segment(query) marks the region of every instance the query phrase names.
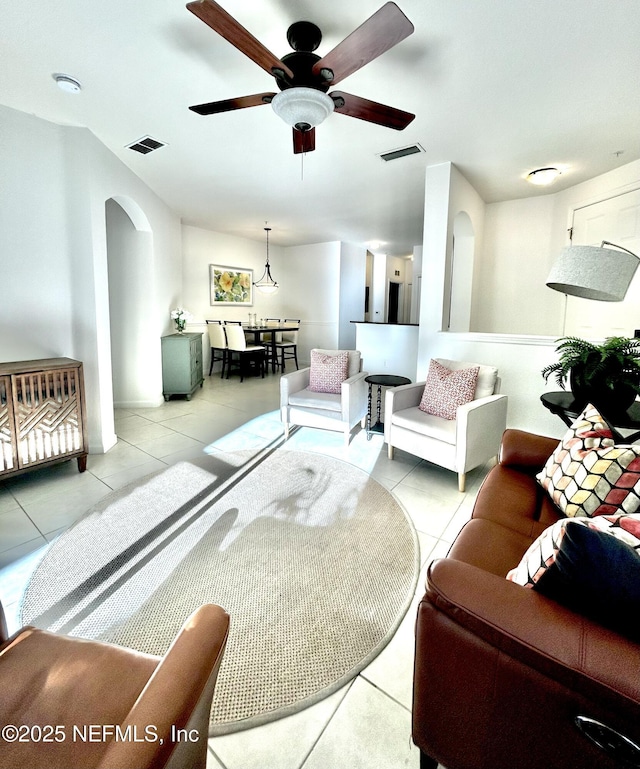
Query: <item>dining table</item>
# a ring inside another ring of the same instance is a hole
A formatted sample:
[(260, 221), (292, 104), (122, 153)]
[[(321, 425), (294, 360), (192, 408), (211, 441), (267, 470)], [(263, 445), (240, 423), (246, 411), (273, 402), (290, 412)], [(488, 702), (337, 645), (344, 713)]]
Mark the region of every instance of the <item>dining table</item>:
[[(271, 323), (268, 325), (253, 325), (243, 324), (242, 326), (244, 333), (253, 335), (253, 341), (255, 345), (263, 345), (271, 348), (271, 362), (272, 372), (275, 372), (277, 364), (276, 343), (277, 342), (276, 335), (278, 332), (289, 331), (295, 331), (299, 329), (299, 324), (282, 322), (278, 323)], [(265, 342), (264, 338), (266, 334), (271, 334), (271, 339)]]

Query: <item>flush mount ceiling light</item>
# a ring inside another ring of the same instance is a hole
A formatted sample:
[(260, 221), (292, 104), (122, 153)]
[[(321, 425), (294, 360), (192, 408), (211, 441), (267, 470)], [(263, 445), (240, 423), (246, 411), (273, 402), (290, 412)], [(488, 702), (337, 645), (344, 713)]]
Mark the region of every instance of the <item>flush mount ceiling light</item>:
[[(603, 240), (600, 246), (586, 246), (582, 245), (572, 246), (564, 249), (553, 266), (546, 283), (547, 286), (562, 293), (592, 300), (615, 302), (623, 300), (640, 261), (640, 257), (622, 247)], [(610, 245), (614, 248), (604, 248)]]
[(269, 258), (269, 233), (272, 229), (265, 225), (266, 239), (266, 260), (265, 269), (261, 278), (252, 284), (262, 293), (267, 294), (273, 294), (278, 291), (279, 285), (273, 278), (270, 271)]
[(82, 87), (78, 80), (68, 75), (58, 73), (54, 73), (52, 76), (59, 88), (69, 93), (77, 93), (81, 91)]
[(554, 182), (555, 180), (562, 172), (556, 167), (547, 167), (534, 170), (529, 173), (526, 178), (529, 182), (535, 185), (542, 186), (548, 185)]
[(333, 99), (324, 92), (309, 87), (292, 87), (275, 94), (271, 102), (274, 111), (284, 122), (300, 131), (308, 131), (323, 122), (334, 110), (335, 105)]

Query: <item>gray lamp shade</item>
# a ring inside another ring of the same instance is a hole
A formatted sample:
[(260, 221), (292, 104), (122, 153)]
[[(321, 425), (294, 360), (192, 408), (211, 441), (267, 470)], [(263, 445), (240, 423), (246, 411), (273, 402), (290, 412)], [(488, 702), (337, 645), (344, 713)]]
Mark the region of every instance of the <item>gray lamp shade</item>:
[(640, 261), (638, 257), (630, 252), (595, 246), (570, 246), (561, 252), (548, 277), (546, 285), (555, 290), (567, 294), (593, 300), (614, 302), (623, 300)]

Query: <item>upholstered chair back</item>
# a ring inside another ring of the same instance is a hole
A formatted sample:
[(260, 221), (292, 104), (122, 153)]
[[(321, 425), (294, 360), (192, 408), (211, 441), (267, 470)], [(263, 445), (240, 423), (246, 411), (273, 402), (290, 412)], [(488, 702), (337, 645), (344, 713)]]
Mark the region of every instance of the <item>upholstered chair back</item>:
[(435, 360), (443, 366), (454, 371), (479, 366), (479, 371), (474, 398), (474, 400), (499, 393), (500, 389), (500, 379), (498, 376), (498, 370), (496, 367), (469, 362), (449, 360), (449, 359), (436, 358)]
[(226, 325), (225, 330), (228, 348), (231, 350), (241, 351), (246, 350), (247, 347), (246, 340), (243, 328), (239, 325)]
[(207, 327), (209, 338), (211, 348), (218, 349), (224, 349), (227, 347), (227, 343), (225, 333), (225, 328), (219, 324), (208, 324)]

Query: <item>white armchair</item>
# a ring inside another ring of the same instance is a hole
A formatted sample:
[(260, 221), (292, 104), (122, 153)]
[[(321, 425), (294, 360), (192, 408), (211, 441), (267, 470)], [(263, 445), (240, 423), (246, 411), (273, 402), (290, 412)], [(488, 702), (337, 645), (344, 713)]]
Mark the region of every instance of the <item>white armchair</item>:
[[(355, 350), (349, 350), (349, 359), (348, 378), (342, 382), (340, 394), (317, 392), (309, 390), (311, 367), (300, 369), (282, 376), (280, 382), (280, 391), (281, 419), (284, 425), (285, 439), (289, 437), (290, 425), (299, 425), (344, 432), (345, 445), (349, 444), (351, 429), (366, 417), (368, 389), (364, 380), (368, 373), (361, 371), (362, 364), (361, 353)], [(318, 350), (327, 355), (337, 355), (340, 350)]]
[[(500, 381), (496, 367), (481, 365), (473, 400), (457, 408), (455, 419), (451, 420), (425, 413), (418, 408), (425, 385), (424, 381), (387, 390), (385, 400), (384, 437), (388, 447), (388, 456), (392, 460), (395, 447), (438, 465), (457, 472), (459, 491), (465, 491), (466, 473), (498, 454), (502, 435), (506, 428), (507, 396), (499, 394)], [(445, 367), (456, 370), (477, 365), (465, 362), (435, 359)]]

